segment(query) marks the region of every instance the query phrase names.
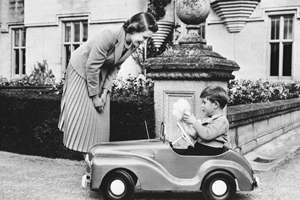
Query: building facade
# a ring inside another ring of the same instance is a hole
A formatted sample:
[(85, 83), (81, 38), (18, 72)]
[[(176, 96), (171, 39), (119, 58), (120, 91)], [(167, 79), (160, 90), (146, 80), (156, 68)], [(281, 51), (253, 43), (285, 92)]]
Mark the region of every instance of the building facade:
[(213, 50), (219, 53), (223, 56), (238, 63), (240, 67), (239, 71), (234, 73), (238, 79), (251, 79), (255, 80), (260, 79), (274, 81), (285, 81), (296, 80), (300, 82), (300, 0), (254, 0), (249, 1), (212, 0), (211, 4), (213, 10), (210, 14), (207, 21), (207, 30), (206, 37), (208, 44), (213, 46)]
[(25, 74), (29, 75), (38, 62), (47, 61), (49, 68), (51, 68), (56, 78), (60, 79), (70, 57), (71, 52), (75, 50), (81, 43), (85, 41), (97, 30), (105, 26), (121, 26), (129, 18), (133, 15), (142, 11), (146, 11), (147, 7), (146, 0), (112, 0), (108, 1), (94, 0), (52, 0), (48, 1), (30, 0), (0, 0), (0, 22), (1, 26), (0, 39), (0, 75), (9, 79), (19, 78)]
[[(0, 0), (0, 75), (9, 79), (21, 78), (24, 74), (29, 75), (37, 63), (46, 60), (58, 80), (62, 77), (62, 72), (66, 67), (72, 51), (85, 41), (97, 30), (107, 25), (121, 26), (123, 22), (137, 12), (146, 11), (148, 0), (112, 0), (108, 1), (94, 0), (52, 0), (48, 1), (30, 0)], [(237, 79), (258, 79), (276, 81), (300, 81), (300, 0), (211, 0), (212, 9), (206, 21), (205, 29), (205, 36), (208, 45), (212, 46), (214, 50), (228, 59), (236, 61), (241, 67), (239, 71), (234, 73)], [(132, 66), (136, 64), (131, 61), (128, 65)], [(134, 68), (135, 72), (139, 70), (135, 65)]]

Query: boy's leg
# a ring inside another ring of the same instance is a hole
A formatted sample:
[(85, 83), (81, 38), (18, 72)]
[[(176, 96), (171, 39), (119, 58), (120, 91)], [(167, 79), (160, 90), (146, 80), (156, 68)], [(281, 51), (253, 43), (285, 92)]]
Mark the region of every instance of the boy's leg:
[(217, 155), (223, 153), (223, 148), (216, 148), (207, 146), (202, 144), (198, 142), (195, 145), (195, 151), (193, 155)]

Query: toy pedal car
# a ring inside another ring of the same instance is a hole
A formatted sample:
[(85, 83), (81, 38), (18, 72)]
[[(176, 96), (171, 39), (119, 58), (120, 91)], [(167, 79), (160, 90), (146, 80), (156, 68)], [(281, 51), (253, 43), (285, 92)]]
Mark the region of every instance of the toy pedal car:
[[(172, 143), (165, 141), (164, 131), (161, 131), (160, 138), (144, 140), (127, 141), (100, 143), (92, 147), (87, 157), (87, 163), (90, 168), (90, 173), (83, 177), (83, 186), (88, 182), (91, 190), (100, 190), (105, 198), (112, 200), (131, 200), (133, 197), (137, 182), (142, 190), (166, 191), (201, 191), (206, 199), (213, 200), (229, 200), (235, 195), (237, 188), (242, 191), (251, 191), (257, 186), (258, 182), (250, 165), (243, 156), (232, 149), (228, 148), (224, 148), (224, 152), (220, 155), (208, 156), (182, 155), (172, 148)], [(185, 133), (182, 133), (181, 138), (186, 139)]]

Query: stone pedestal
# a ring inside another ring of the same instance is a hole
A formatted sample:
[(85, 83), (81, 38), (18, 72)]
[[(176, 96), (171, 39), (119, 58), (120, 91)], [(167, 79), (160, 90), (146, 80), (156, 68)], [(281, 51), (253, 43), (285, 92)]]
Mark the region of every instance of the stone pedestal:
[[(156, 134), (159, 135), (162, 121), (166, 126), (166, 140), (173, 141), (180, 137), (180, 131), (176, 124), (176, 120), (172, 113), (174, 103), (181, 98), (188, 100), (192, 107), (192, 111), (197, 118), (202, 118), (203, 114), (201, 110), (201, 103), (200, 94), (204, 88), (210, 85), (218, 85), (227, 88), (227, 84), (230, 79), (234, 79), (232, 72), (240, 69), (236, 62), (228, 60), (212, 50), (212, 46), (206, 45), (206, 41), (197, 33), (198, 30), (196, 24), (191, 24), (196, 21), (197, 23), (203, 21), (203, 19), (199, 20), (190, 20), (192, 23), (187, 25), (188, 31), (188, 35), (180, 39), (178, 45), (174, 45), (159, 57), (147, 59), (145, 63), (147, 71), (147, 77), (154, 79), (154, 97), (155, 107), (156, 129)], [(187, 5), (194, 8), (194, 1), (180, 0), (185, 4), (184, 8), (186, 9)], [(188, 144), (182, 140), (178, 145), (178, 148), (185, 148)], [(207, 17), (206, 13), (202, 15)], [(198, 0), (201, 2), (204, 0)]]

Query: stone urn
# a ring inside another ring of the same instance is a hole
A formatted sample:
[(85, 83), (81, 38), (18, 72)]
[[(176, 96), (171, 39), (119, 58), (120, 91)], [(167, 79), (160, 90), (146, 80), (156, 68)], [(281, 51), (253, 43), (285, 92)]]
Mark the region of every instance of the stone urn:
[(210, 5), (209, 0), (177, 0), (176, 3), (176, 12), (179, 19), (184, 23), (188, 25), (197, 25), (203, 22), (205, 22), (205, 20), (208, 16), (210, 11)]

